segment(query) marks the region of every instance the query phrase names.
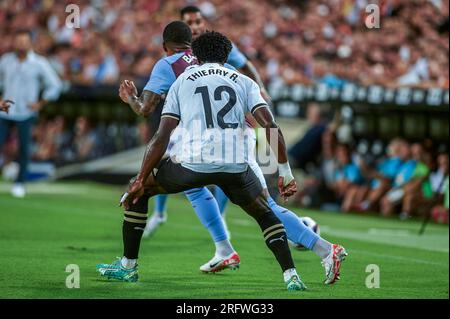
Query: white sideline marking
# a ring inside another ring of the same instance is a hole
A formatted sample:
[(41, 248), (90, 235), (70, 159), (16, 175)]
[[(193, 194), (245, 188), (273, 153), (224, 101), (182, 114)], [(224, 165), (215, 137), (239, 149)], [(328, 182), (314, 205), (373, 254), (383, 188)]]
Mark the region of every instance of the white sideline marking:
[(375, 235), (380, 235), (407, 236), (411, 236), (411, 234), (410, 230), (403, 230), (387, 229), (371, 228), (368, 230), (368, 234)]
[(350, 239), (380, 244), (385, 244), (400, 247), (404, 247), (421, 249), (429, 251), (442, 252), (449, 253), (449, 246), (448, 237), (439, 234), (431, 233), (419, 236), (417, 233), (410, 232), (409, 234), (407, 230), (378, 229), (375, 233), (372, 229), (364, 230), (334, 229), (328, 229), (326, 230), (321, 228), (323, 232), (329, 235)]
[(357, 250), (350, 250), (351, 253), (355, 253), (370, 256), (382, 258), (386, 258), (394, 260), (424, 264), (439, 266), (447, 267), (450, 265), (443, 263), (435, 262), (427, 260), (414, 258), (398, 256), (394, 255), (375, 253), (367, 251)]
[[(360, 255), (364, 255), (394, 260), (415, 263), (432, 265), (444, 267), (448, 267), (448, 264), (444, 263), (435, 262), (423, 259), (413, 258), (387, 254), (373, 253), (368, 251), (354, 250), (349, 250), (350, 253), (356, 253)], [(184, 229), (197, 230), (204, 229), (204, 227), (200, 226), (182, 224), (174, 223), (169, 224), (174, 227)], [(233, 231), (231, 235), (235, 234), (242, 238), (255, 239), (261, 239), (261, 236)], [(238, 220), (249, 222), (246, 220), (237, 218)], [(252, 224), (251, 222), (246, 224)]]
[[(334, 229), (327, 225), (320, 225), (321, 232), (332, 236), (336, 236), (348, 239), (380, 244), (385, 244), (400, 247), (417, 248), (429, 251), (442, 252), (448, 253), (449, 251), (448, 237), (439, 234), (429, 233), (421, 236), (408, 229), (394, 229), (372, 228), (359, 230), (339, 229)], [(234, 218), (229, 220), (233, 224), (244, 226), (252, 225), (253, 223), (248, 220), (240, 218)]]
[[(27, 193), (28, 194), (88, 194), (89, 190), (85, 188), (71, 185), (58, 184), (36, 183), (30, 183), (25, 186)], [(2, 183), (0, 186), (0, 193), (10, 193), (13, 184), (6, 184)]]

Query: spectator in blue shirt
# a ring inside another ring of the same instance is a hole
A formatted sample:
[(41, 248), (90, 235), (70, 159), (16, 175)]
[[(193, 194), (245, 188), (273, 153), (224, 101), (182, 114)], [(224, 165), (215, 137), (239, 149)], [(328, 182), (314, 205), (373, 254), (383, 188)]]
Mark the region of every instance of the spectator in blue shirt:
[(362, 178), (359, 168), (356, 164), (352, 162), (351, 157), (350, 149), (348, 145), (344, 144), (339, 144), (336, 148), (336, 154), (337, 166), (336, 170), (334, 174), (334, 182), (332, 188), (338, 199), (342, 199), (345, 195), (347, 190), (351, 188), (352, 186), (361, 184)]
[(403, 143), (401, 150), (401, 155), (403, 160), (403, 164), (399, 168), (392, 185), (393, 187), (383, 197), (380, 202), (381, 213), (385, 216), (391, 215), (394, 211), (396, 206), (402, 202), (405, 192), (404, 186), (411, 180), (416, 169), (418, 162), (412, 158), (411, 146), (407, 143)]
[(348, 190), (342, 209), (345, 211), (355, 210), (364, 211), (375, 209), (376, 204), (378, 203), (384, 194), (392, 188), (394, 180), (404, 162), (408, 157), (408, 152), (404, 151), (409, 149), (408, 143), (405, 140), (398, 138), (392, 140), (387, 149), (388, 158), (384, 160), (377, 166), (376, 170), (370, 171), (363, 170), (363, 174), (369, 182), (368, 184), (356, 187)]

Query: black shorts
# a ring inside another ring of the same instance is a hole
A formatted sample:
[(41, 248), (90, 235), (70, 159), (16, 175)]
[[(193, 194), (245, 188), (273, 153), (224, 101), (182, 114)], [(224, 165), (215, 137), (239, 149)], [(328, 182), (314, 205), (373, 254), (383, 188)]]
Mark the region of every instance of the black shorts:
[(259, 180), (253, 171), (249, 166), (246, 171), (239, 173), (226, 173), (222, 172), (212, 173), (202, 173), (193, 171), (182, 166), (181, 164), (172, 162), (173, 161), (169, 158), (160, 162), (154, 171), (154, 175), (156, 180), (160, 185), (164, 189), (169, 193), (176, 193), (186, 191), (195, 188), (203, 187), (209, 185), (216, 185), (220, 187), (230, 200), (233, 203), (240, 206), (245, 206), (254, 202), (257, 197), (261, 195), (263, 189)]

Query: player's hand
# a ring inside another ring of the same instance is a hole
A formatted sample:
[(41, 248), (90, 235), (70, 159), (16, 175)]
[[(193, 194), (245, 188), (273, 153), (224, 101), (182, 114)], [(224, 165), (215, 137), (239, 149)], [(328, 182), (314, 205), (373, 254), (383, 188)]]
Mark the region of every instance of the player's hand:
[(11, 104), (14, 104), (14, 102), (10, 100), (0, 100), (0, 111), (3, 111), (7, 113), (9, 112), (9, 107), (10, 109)]
[(279, 163), (278, 168), (279, 173), (278, 182), (278, 186), (279, 192), (284, 201), (287, 201), (289, 197), (293, 195), (297, 190), (297, 185), (295, 180), (288, 162), (284, 163)]
[(137, 89), (133, 81), (127, 80), (123, 80), (125, 81), (122, 81), (119, 87), (119, 95), (122, 101), (126, 103), (128, 103), (130, 98), (137, 95), (138, 94)]
[(139, 179), (135, 179), (133, 180), (132, 180), (127, 190), (127, 192), (123, 195), (119, 205), (124, 207), (126, 211), (127, 210), (129, 209), (131, 203), (135, 204), (139, 199), (141, 197), (144, 195), (144, 183)]
[(281, 197), (282, 197), (284, 201), (287, 201), (290, 196), (294, 195), (297, 191), (297, 184), (294, 178), (290, 179), (282, 176), (278, 176), (278, 189)]

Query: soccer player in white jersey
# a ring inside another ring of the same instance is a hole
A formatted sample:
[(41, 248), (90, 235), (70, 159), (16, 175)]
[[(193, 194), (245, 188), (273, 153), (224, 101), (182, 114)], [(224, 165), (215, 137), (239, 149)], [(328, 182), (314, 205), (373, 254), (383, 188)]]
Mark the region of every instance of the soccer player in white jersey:
[[(263, 187), (265, 195), (271, 209), (282, 222), (286, 230), (288, 238), (294, 243), (303, 246), (312, 251), (320, 258), (325, 269), (325, 284), (333, 284), (338, 279), (342, 260), (347, 254), (345, 250), (342, 246), (336, 244), (332, 244), (322, 238), (309, 229), (299, 218), (296, 214), (282, 206), (278, 205), (274, 199), (270, 197), (264, 176), (254, 156), (251, 155), (255, 152), (249, 151), (248, 163), (250, 167), (258, 177)], [(261, 90), (261, 94), (270, 105), (270, 97), (255, 67), (236, 46), (232, 42), (232, 49), (228, 57), (227, 62), (236, 68), (241, 72), (257, 82)], [(180, 11), (181, 19), (191, 27), (194, 38), (206, 32), (207, 24), (199, 8), (194, 6), (187, 6)], [(227, 205), (228, 199), (226, 195), (219, 187), (214, 187), (214, 194), (226, 227), (225, 216), (225, 210)], [(163, 203), (165, 197), (162, 195), (157, 197), (159, 204), (151, 220), (156, 221), (158, 220), (157, 216), (162, 216), (159, 220), (164, 220), (165, 216), (165, 211)], [(256, 123), (250, 114), (247, 117), (249, 143), (256, 144), (256, 137), (252, 128)], [(158, 224), (156, 222), (147, 224), (154, 230)]]
[[(149, 81), (138, 99), (136, 89), (131, 81), (123, 81), (120, 87), (120, 97), (139, 115), (147, 115), (152, 114), (160, 117), (162, 111), (154, 111), (161, 98), (161, 94), (166, 93), (179, 75), (189, 66), (198, 63), (190, 50), (191, 32), (187, 25), (177, 20), (168, 24), (163, 32), (164, 46), (168, 56), (158, 61), (153, 69)], [(248, 156), (247, 161), (250, 167), (259, 179), (270, 208), (281, 221), (285, 227), (288, 239), (292, 242), (311, 250), (322, 259), (322, 263), (325, 269), (325, 284), (332, 284), (338, 279), (342, 259), (345, 255), (345, 251), (341, 246), (332, 244), (322, 238), (306, 226), (295, 213), (279, 205), (270, 197), (264, 176), (253, 155), (256, 142), (256, 137), (253, 129), (247, 125), (246, 131), (248, 148)], [(205, 187), (192, 189), (185, 192), (202, 223), (207, 228), (215, 242), (216, 252), (212, 259), (200, 267), (201, 272), (215, 272), (226, 268), (235, 269), (239, 267), (240, 260), (238, 254), (234, 251), (224, 228), (224, 222), (219, 214), (224, 211), (227, 198), (220, 188), (216, 186), (216, 196), (221, 193), (221, 205), (217, 205), (210, 192)], [(140, 240), (141, 226), (145, 221), (148, 210), (148, 197), (142, 198), (125, 212), (124, 219), (124, 254), (132, 259), (136, 258), (139, 249), (132, 243)], [(158, 223), (151, 223), (157, 219), (150, 219), (143, 232), (144, 237), (148, 229), (155, 229)], [(154, 197), (158, 206), (163, 202), (167, 195), (159, 195)], [(167, 151), (176, 157), (176, 147)], [(127, 259), (122, 258), (122, 264), (128, 264)], [(170, 145), (174, 145), (176, 141), (171, 141)], [(231, 52), (227, 58), (230, 62)], [(247, 113), (246, 118), (252, 116)], [(227, 69), (231, 67), (226, 64)], [(165, 210), (156, 210), (160, 212)]]
[[(179, 75), (181, 75), (188, 66), (197, 64), (197, 60), (191, 51), (192, 33), (188, 25), (181, 21), (173, 21), (164, 28), (163, 35), (163, 47), (167, 55), (156, 62), (151, 72), (149, 79), (139, 98), (138, 93), (133, 81), (124, 80), (120, 85), (119, 94), (123, 102), (127, 103), (134, 112), (139, 115), (152, 118), (153, 125), (157, 123), (154, 132), (158, 128), (164, 99), (169, 89)], [(224, 222), (221, 216), (219, 206), (210, 191), (205, 186), (185, 191), (185, 195), (189, 200), (197, 216), (208, 231), (213, 239), (216, 250), (212, 259), (200, 267), (201, 272), (216, 272), (225, 269), (237, 269), (240, 265), (240, 259), (238, 254), (234, 249), (229, 239)], [(155, 225), (151, 220), (146, 221), (148, 212), (148, 198), (143, 197), (124, 214), (123, 228), (124, 232), (124, 253), (128, 258), (135, 259), (138, 253), (137, 247), (133, 243), (141, 240), (141, 234), (145, 237), (151, 233), (150, 229)], [(156, 203), (163, 202), (157, 199), (167, 195), (153, 197)], [(124, 258), (121, 263), (128, 264)], [(146, 224), (145, 229), (142, 227)]]
[[(207, 32), (197, 38), (192, 44), (193, 52), (202, 65), (189, 67), (175, 82), (170, 89), (164, 105), (158, 130), (148, 145), (140, 171), (121, 200), (125, 210), (142, 196), (169, 193), (176, 193), (193, 188), (213, 184), (218, 185), (232, 202), (238, 205), (257, 221), (262, 231), (266, 244), (278, 261), (288, 290), (302, 290), (307, 289), (297, 274), (289, 249), (285, 230), (282, 224), (269, 207), (260, 182), (245, 160), (245, 148), (238, 147), (245, 143), (245, 114), (252, 113), (256, 120), (266, 131), (269, 143), (277, 156), (280, 175), (279, 191), (282, 197), (288, 198), (296, 192), (297, 186), (289, 167), (284, 139), (281, 132), (261, 95), (259, 86), (248, 77), (223, 67), (232, 46), (230, 41), (218, 32)], [(133, 267), (127, 268), (113, 264), (99, 270), (104, 277), (117, 277), (119, 272), (124, 277), (137, 277), (137, 263)], [(182, 140), (177, 145), (176, 158), (171, 158), (161, 161), (169, 142), (172, 132), (177, 128)], [(231, 161), (227, 152), (222, 152), (222, 148), (231, 149), (233, 153)], [(238, 141), (230, 144), (229, 136)], [(274, 139), (270, 138), (275, 133), (277, 138), (274, 146)]]
[[(239, 49), (233, 42), (232, 47), (226, 63), (235, 68), (240, 72), (248, 76), (257, 82), (260, 87), (262, 95), (269, 105), (271, 104), (271, 100), (259, 73), (254, 65)], [(207, 31), (207, 25), (206, 20), (203, 16), (201, 11), (197, 6), (189, 5), (180, 9), (180, 19), (188, 25), (192, 31), (193, 39)], [(144, 236), (152, 235), (160, 225), (164, 224), (167, 220), (167, 204), (168, 196), (163, 194), (154, 197), (154, 214), (149, 218), (144, 232)], [(222, 191), (221, 189), (216, 187), (214, 191), (214, 195), (219, 206), (219, 210), (223, 213), (225, 209), (228, 199)], [(225, 218), (224, 220), (224, 226), (226, 227)]]

